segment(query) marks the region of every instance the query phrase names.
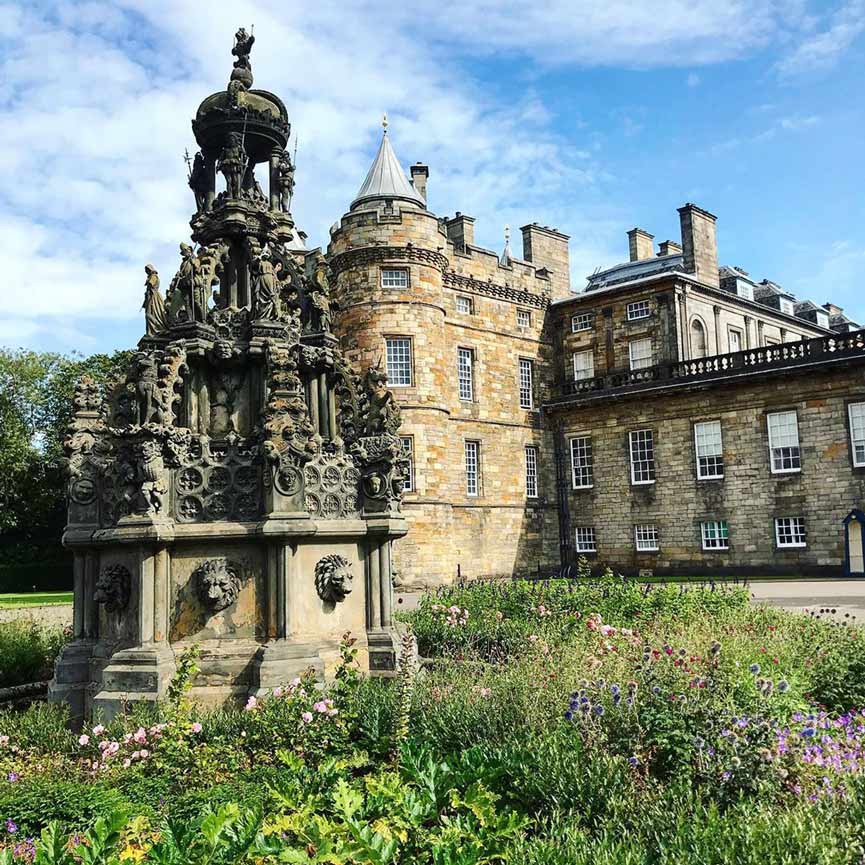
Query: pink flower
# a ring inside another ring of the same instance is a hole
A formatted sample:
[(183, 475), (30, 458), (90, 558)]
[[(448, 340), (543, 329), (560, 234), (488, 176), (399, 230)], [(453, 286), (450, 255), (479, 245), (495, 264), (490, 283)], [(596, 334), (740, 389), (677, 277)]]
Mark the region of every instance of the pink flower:
[(292, 688), (296, 688), (300, 685), (301, 681), (300, 677), (295, 677), (290, 681), (289, 686)]
[(196, 734), (201, 733), (202, 729), (202, 725), (198, 722), (194, 722), (191, 727), (192, 732)]
[(278, 686), (278, 687), (274, 688), (272, 693), (274, 698), (278, 698), (282, 697), (283, 693), (283, 689), (282, 688)]
[(255, 696), (250, 696), (245, 706), (245, 711), (252, 711), (258, 706), (258, 702)]
[(131, 761), (129, 758), (125, 758), (123, 762), (123, 768), (129, 768), (131, 765)]
[(150, 754), (150, 752), (146, 749), (141, 749), (140, 754), (141, 759), (147, 759), (147, 758)]
[(303, 722), (307, 724), (311, 723), (313, 719), (313, 714), (307, 711), (302, 713), (301, 717)]
[(0, 735), (0, 747), (4, 747), (8, 745), (10, 740), (8, 735)]
[(139, 727), (133, 737), (135, 742), (139, 744), (144, 744), (147, 740), (147, 734), (143, 727)]
[(539, 638), (538, 635), (533, 634), (529, 636), (529, 641), (533, 643), (538, 641)]
[(314, 710), (319, 713), (325, 713), (328, 711), (328, 707), (325, 701), (324, 700), (316, 702), (313, 706)]
[(92, 731), (92, 734), (97, 737), (101, 736), (105, 731), (105, 727), (101, 724), (94, 727)]
[(79, 737), (78, 742), (80, 746), (85, 746), (89, 744), (90, 740), (89, 735), (83, 734)]

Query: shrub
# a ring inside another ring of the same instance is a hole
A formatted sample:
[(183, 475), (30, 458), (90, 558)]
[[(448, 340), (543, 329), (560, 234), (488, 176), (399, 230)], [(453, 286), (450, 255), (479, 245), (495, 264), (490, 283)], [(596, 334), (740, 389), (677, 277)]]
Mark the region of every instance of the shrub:
[(16, 620), (8, 623), (0, 624), (0, 687), (5, 687), (50, 679), (53, 671), (53, 663), (69, 635), (59, 628), (46, 628), (33, 622)]

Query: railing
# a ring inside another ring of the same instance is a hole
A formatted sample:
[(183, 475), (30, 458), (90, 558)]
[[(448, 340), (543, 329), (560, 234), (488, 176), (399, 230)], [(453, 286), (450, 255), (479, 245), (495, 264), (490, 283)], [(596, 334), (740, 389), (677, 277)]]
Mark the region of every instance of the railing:
[(661, 382), (673, 383), (685, 380), (696, 380), (760, 372), (851, 357), (865, 357), (865, 329), (854, 332), (750, 349), (733, 353), (666, 363), (635, 370), (616, 371), (604, 375), (586, 379), (566, 381), (562, 389), (563, 395), (588, 395), (615, 389)]

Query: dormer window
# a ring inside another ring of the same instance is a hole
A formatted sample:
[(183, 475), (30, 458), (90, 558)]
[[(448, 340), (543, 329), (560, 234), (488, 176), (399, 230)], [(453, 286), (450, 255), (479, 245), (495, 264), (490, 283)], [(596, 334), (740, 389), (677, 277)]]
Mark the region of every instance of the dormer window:
[(781, 312), (786, 314), (793, 315), (794, 313), (794, 305), (792, 301), (788, 299), (784, 298), (779, 298), (779, 307)]
[(830, 323), (828, 314), (823, 312), (818, 311), (816, 314), (816, 322), (818, 326), (828, 329)]
[(741, 281), (737, 281), (737, 295), (750, 301), (754, 300), (753, 291), (753, 286), (750, 285)]

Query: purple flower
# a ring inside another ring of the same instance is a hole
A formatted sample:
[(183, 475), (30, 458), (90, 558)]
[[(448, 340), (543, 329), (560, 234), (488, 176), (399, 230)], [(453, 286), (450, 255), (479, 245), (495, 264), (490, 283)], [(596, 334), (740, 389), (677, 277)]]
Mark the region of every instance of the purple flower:
[(8, 782), (13, 783), (19, 782), (20, 775), (16, 772), (13, 771), (8, 773), (7, 778)]
[(631, 767), (635, 767), (638, 765), (639, 761), (636, 755), (632, 755), (632, 756), (628, 758), (628, 763)]
[(778, 682), (777, 689), (779, 693), (785, 693), (789, 688), (789, 684), (786, 680), (782, 680)]
[(18, 830), (18, 827), (13, 820), (10, 818), (6, 820), (6, 829), (9, 834), (16, 834)]
[(755, 675), (759, 674), (761, 668), (758, 663), (752, 663), (749, 667), (750, 672)]

